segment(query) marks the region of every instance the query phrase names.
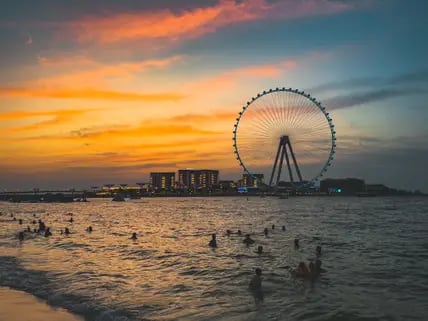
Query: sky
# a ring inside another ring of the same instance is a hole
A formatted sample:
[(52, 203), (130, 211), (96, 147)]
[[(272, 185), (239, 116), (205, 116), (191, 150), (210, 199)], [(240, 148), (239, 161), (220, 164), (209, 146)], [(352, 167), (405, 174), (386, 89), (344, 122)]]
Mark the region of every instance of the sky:
[(428, 192), (428, 110), (426, 100), (428, 96), (428, 27), (426, 23), (428, 4), (425, 0), (189, 0), (123, 1), (105, 0), (27, 0), (17, 1), (1, 0), (0, 19), (0, 190), (19, 190), (35, 188), (84, 188), (92, 185), (147, 182), (151, 171), (173, 171), (185, 168), (211, 168), (220, 170), (220, 179), (239, 179), (243, 172), (233, 154), (232, 131), (237, 115), (248, 100), (264, 90), (284, 86), (305, 90), (323, 103), (336, 125), (337, 151), (326, 177), (359, 177), (370, 183), (386, 184), (391, 187)]

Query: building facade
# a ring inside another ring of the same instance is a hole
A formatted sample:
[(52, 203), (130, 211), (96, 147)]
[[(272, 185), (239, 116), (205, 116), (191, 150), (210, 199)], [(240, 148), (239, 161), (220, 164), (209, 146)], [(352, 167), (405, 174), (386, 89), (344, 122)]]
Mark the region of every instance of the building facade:
[(264, 175), (265, 174), (251, 174), (253, 175), (247, 174), (243, 174), (242, 179), (242, 186), (247, 187), (259, 187), (265, 184)]
[(151, 173), (150, 174), (150, 182), (152, 189), (157, 190), (164, 190), (171, 189), (175, 188), (175, 172), (153, 172)]
[(179, 188), (193, 188), (197, 189), (202, 188), (210, 188), (218, 184), (219, 171), (217, 170), (201, 169), (203, 170), (188, 169), (183, 170), (178, 170), (178, 182)]

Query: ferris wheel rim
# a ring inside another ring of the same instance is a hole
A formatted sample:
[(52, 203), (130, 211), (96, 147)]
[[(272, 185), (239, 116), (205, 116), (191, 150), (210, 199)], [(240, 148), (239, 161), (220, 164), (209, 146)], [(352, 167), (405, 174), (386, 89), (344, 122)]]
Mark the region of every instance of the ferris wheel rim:
[(238, 146), (237, 141), (237, 133), (242, 116), (244, 115), (247, 109), (251, 106), (253, 102), (262, 97), (275, 92), (288, 92), (300, 95), (308, 99), (314, 103), (323, 114), (327, 121), (331, 136), (331, 145), (329, 155), (326, 161), (321, 168), (321, 171), (311, 179), (306, 182), (301, 186), (310, 186), (317, 182), (323, 175), (331, 165), (331, 163), (334, 158), (335, 153), (336, 149), (336, 135), (335, 126), (332, 119), (327, 111), (325, 106), (314, 97), (307, 93), (303, 91), (294, 88), (288, 87), (277, 87), (274, 89), (271, 88), (257, 94), (256, 97), (252, 97), (242, 108), (237, 117), (234, 125), (233, 136), (233, 143), (234, 153), (240, 165), (247, 174), (254, 178), (256, 178), (253, 173), (250, 172), (247, 167), (242, 160), (240, 155)]

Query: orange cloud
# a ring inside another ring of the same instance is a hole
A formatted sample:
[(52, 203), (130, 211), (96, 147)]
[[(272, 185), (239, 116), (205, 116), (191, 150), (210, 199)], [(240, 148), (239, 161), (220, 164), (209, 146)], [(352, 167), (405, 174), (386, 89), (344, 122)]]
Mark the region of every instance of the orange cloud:
[(108, 90), (104, 90), (85, 88), (79, 89), (81, 88), (54, 88), (50, 89), (38, 88), (31, 89), (27, 88), (5, 87), (0, 88), (0, 98), (18, 97), (25, 98), (45, 98), (68, 99), (78, 99), (101, 100), (135, 101), (157, 102), (162, 101), (176, 101), (184, 98), (183, 94), (175, 93), (152, 93), (148, 94), (131, 92), (127, 92)]
[(199, 8), (178, 13), (167, 10), (144, 12), (121, 13), (100, 17), (86, 17), (78, 21), (72, 22), (70, 26), (72, 31), (79, 41), (87, 42), (94, 41), (107, 44), (125, 40), (142, 39), (168, 39), (172, 41), (200, 36), (226, 26), (242, 22), (251, 21), (267, 18), (285, 18), (289, 19), (322, 14), (328, 14), (345, 10), (349, 8), (349, 4), (324, 0), (308, 0), (304, 1), (288, 0), (280, 0), (276, 2), (270, 2), (266, 0), (250, 0), (239, 2), (232, 0), (222, 0), (217, 4), (209, 7)]

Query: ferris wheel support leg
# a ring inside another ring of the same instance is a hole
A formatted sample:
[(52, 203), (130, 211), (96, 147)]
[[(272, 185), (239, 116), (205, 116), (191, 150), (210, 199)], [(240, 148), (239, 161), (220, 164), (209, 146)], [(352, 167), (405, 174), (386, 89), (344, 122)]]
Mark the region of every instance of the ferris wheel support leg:
[(300, 181), (301, 182), (303, 181), (302, 178), (300, 170), (294, 153), (290, 142), (288, 142), (288, 144), (293, 161), (296, 169), (296, 171)]
[(272, 172), (270, 180), (269, 186), (272, 186), (273, 181), (275, 172), (276, 170), (276, 168), (279, 156), (281, 149), (281, 145), (279, 145), (278, 148), (276, 156), (274, 163)]
[[(290, 180), (293, 183), (294, 182), (292, 170), (289, 158), (288, 153), (286, 149), (286, 144), (284, 147), (286, 159), (287, 166), (289, 174)], [(291, 154), (291, 149), (290, 152)]]
[(276, 185), (278, 186), (278, 182), (279, 184), (282, 169), (284, 160), (284, 154), (286, 154), (285, 146), (281, 144), (282, 150), (279, 164), (278, 169), (277, 177), (276, 181)]

